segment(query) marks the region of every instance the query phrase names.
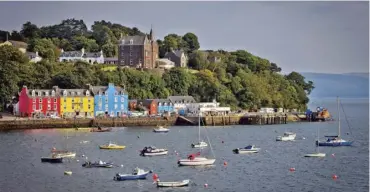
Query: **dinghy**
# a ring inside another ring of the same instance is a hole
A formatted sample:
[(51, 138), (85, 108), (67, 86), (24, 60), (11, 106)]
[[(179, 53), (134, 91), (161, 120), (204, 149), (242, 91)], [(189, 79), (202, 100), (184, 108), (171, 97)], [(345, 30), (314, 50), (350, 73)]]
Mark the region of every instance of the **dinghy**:
[(191, 144), (191, 147), (194, 148), (198, 148), (207, 147), (208, 145), (206, 142), (202, 141), (200, 142), (199, 142), (195, 144)]
[(250, 145), (244, 148), (238, 148), (233, 150), (233, 152), (237, 154), (252, 153), (256, 153), (261, 149), (259, 148), (255, 148), (255, 145)]
[[(314, 153), (309, 154), (305, 154), (304, 157), (324, 157), (327, 155), (324, 153), (320, 153), (319, 150), (319, 146), (316, 145), (316, 152)], [(317, 126), (317, 139), (319, 139), (319, 129)]]
[(93, 162), (88, 161), (86, 162), (83, 164), (82, 163), (82, 167), (89, 168), (112, 168), (113, 166), (113, 164), (111, 163), (107, 163), (102, 161), (91, 163)]
[(144, 171), (144, 170), (139, 168), (135, 168), (132, 173), (133, 174), (121, 174), (117, 173), (114, 177), (113, 179), (117, 181), (129, 180), (133, 180), (146, 179), (147, 175), (153, 172), (151, 171)]
[(92, 128), (91, 127), (90, 132), (108, 132), (112, 131), (112, 128), (111, 127), (107, 128), (103, 128), (99, 126), (96, 128)]
[(158, 180), (157, 181), (157, 187), (181, 187), (188, 186), (190, 182), (190, 180), (186, 180), (175, 182), (162, 182)]
[(72, 175), (72, 171), (64, 171), (64, 174), (67, 175)]
[(285, 132), (283, 136), (277, 136), (276, 141), (294, 141), (296, 136), (296, 133), (290, 132)]
[(54, 147), (51, 152), (52, 152), (53, 155), (55, 155), (59, 156), (63, 158), (73, 158), (77, 155), (76, 154), (75, 152), (64, 151), (56, 150)]
[(154, 132), (159, 133), (165, 133), (169, 132), (169, 129), (167, 128), (162, 127), (164, 126), (157, 126), (157, 128), (153, 129)]
[(157, 148), (153, 146), (148, 146), (150, 147), (144, 147), (143, 151), (142, 149), (140, 155), (143, 156), (151, 156), (166, 155), (168, 154), (168, 150), (166, 149), (157, 149)]
[(99, 146), (101, 150), (102, 149), (123, 149), (127, 146), (118, 145), (110, 142), (108, 145), (103, 145)]

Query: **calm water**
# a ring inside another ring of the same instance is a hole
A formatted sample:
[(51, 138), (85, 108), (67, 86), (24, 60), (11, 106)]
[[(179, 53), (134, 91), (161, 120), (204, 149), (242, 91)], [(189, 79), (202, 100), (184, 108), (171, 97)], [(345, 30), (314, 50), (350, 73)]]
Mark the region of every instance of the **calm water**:
[[(327, 157), (322, 159), (304, 158), (303, 155), (314, 151), (317, 127), (321, 128), (320, 135), (335, 134), (337, 130), (337, 122), (313, 123), (294, 123), (286, 125), (258, 126), (214, 127), (207, 129), (217, 159), (215, 166), (202, 168), (178, 167), (176, 162), (180, 157), (184, 158), (188, 154), (196, 151), (190, 148), (190, 144), (197, 140), (198, 131), (197, 127), (173, 127), (168, 134), (154, 134), (151, 128), (127, 128), (117, 129), (109, 133), (91, 133), (81, 130), (42, 130), (14, 131), (0, 134), (0, 171), (0, 192), (43, 192), (50, 191), (59, 192), (74, 191), (79, 192), (88, 191), (93, 192), (138, 191), (231, 191), (250, 192), (295, 191), (337, 191), (368, 191), (369, 162), (368, 157), (369, 113), (368, 102), (361, 101), (343, 100), (345, 110), (352, 128), (353, 135), (345, 133), (350, 132), (343, 117), (342, 119), (344, 138), (356, 140), (353, 147), (325, 148), (321, 146), (320, 151), (326, 153)], [(162, 181), (172, 181), (190, 179), (192, 183), (189, 187), (169, 189), (158, 189), (152, 183), (151, 175), (147, 180), (117, 182), (112, 180), (115, 173), (129, 173), (137, 166), (146, 170), (150, 169), (157, 173)], [(65, 148), (77, 151), (78, 158), (61, 164), (40, 163), (40, 156), (47, 156), (52, 147)], [(82, 168), (83, 154), (90, 160), (96, 160), (111, 161), (124, 167), (108, 169)], [(154, 157), (140, 157), (138, 150), (148, 145), (168, 148), (170, 152), (168, 156)], [(245, 146), (252, 143), (263, 149), (257, 154), (236, 155), (232, 153), (232, 149)], [(119, 151), (99, 150), (97, 146), (112, 141), (128, 146), (125, 150)], [(276, 142), (275, 137), (286, 131), (293, 131), (297, 133), (297, 142)], [(319, 105), (329, 108), (332, 114), (336, 115), (336, 108), (335, 101), (316, 101), (312, 107)], [(71, 170), (74, 174), (70, 176), (62, 175), (65, 170)], [(336, 181), (330, 177), (335, 173), (339, 177)], [(203, 153), (212, 156), (210, 150), (205, 149)], [(89, 144), (80, 144), (81, 140), (89, 140)], [(292, 167), (296, 168), (295, 172), (288, 171)], [(208, 188), (204, 188), (204, 183), (208, 183)], [(179, 157), (174, 152), (175, 150), (179, 152)], [(226, 160), (227, 166), (222, 165)]]

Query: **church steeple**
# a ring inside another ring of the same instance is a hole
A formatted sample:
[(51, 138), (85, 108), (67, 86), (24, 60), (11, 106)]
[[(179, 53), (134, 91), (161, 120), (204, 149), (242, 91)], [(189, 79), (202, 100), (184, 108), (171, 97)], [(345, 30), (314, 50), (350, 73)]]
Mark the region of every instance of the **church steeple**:
[(154, 37), (153, 28), (151, 24), (151, 29), (149, 35), (150, 40), (154, 41)]

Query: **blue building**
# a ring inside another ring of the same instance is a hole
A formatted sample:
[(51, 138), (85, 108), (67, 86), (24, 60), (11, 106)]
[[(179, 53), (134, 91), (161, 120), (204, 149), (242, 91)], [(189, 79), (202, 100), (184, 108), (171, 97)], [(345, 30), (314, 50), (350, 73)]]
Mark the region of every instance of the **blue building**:
[(157, 110), (158, 114), (161, 114), (166, 112), (170, 112), (170, 113), (174, 111), (174, 106), (172, 102), (168, 99), (156, 99), (157, 103)]
[(128, 113), (128, 95), (125, 89), (122, 88), (118, 86), (114, 86), (114, 84), (109, 82), (108, 86), (93, 86), (89, 85), (89, 89), (94, 93), (94, 116), (108, 115), (112, 117), (119, 117), (123, 115)]

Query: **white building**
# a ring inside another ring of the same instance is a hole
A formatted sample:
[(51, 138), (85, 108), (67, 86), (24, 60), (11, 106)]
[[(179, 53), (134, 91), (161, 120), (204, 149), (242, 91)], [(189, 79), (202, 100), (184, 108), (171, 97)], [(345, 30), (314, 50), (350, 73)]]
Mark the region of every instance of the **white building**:
[(204, 102), (194, 103), (190, 105), (189, 104), (188, 112), (193, 114), (197, 114), (200, 112), (198, 111), (208, 114), (213, 114), (224, 115), (230, 112), (231, 111), (230, 107), (220, 107), (220, 103), (215, 100), (212, 101), (214, 102)]
[(30, 60), (30, 62), (36, 63), (42, 60), (42, 57), (39, 56), (37, 51), (36, 53), (33, 52), (27, 52), (27, 55)]
[(62, 48), (61, 53), (61, 54), (59, 58), (59, 62), (69, 62), (84, 61), (92, 64), (96, 63), (103, 64), (104, 62), (104, 58), (102, 50), (99, 52), (85, 52), (84, 48), (83, 48), (79, 51), (64, 51)]
[(170, 69), (174, 67), (175, 67), (175, 63), (174, 62), (167, 59), (157, 59), (157, 67), (163, 69)]

